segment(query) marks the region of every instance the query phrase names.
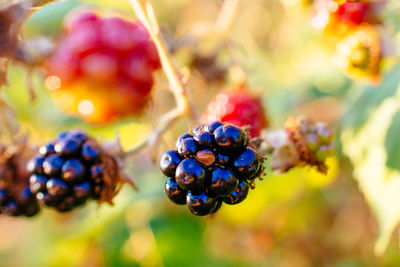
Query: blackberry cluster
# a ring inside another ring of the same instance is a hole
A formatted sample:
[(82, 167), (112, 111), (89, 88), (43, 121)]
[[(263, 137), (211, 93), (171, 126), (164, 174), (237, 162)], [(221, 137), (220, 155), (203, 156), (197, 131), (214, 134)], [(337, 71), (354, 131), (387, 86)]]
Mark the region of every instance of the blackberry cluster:
[(0, 147), (0, 214), (3, 214), (11, 216), (25, 216), (30, 217), (36, 215), (40, 209), (37, 201), (34, 195), (30, 192), (29, 183), (29, 175), (25, 172), (23, 167), (24, 161), (24, 150), (14, 149), (8, 149), (5, 147)]
[[(94, 139), (88, 137), (85, 132), (78, 130), (70, 130), (72, 131), (61, 132), (54, 141), (49, 142), (40, 148), (39, 154), (31, 159), (27, 165), (27, 169), (30, 174), (30, 191), (35, 194), (40, 204), (52, 207), (61, 212), (66, 212), (85, 203), (89, 199), (102, 200), (106, 194), (113, 196), (115, 189), (115, 184), (109, 176), (109, 166), (110, 158), (103, 153), (100, 147)], [(111, 160), (112, 165), (116, 162)], [(115, 165), (110, 168), (115, 168)]]
[(241, 203), (247, 196), (249, 188), (248, 183), (259, 177), (264, 171), (262, 164), (263, 159), (253, 148), (249, 147), (249, 141), (245, 132), (242, 128), (229, 124), (224, 124), (218, 121), (208, 124), (204, 124), (180, 136), (176, 144), (177, 150), (167, 150), (162, 157), (160, 163), (161, 170), (168, 178), (164, 188), (169, 199), (173, 202), (180, 205), (186, 204), (194, 215), (203, 216), (214, 213), (220, 208), (223, 202), (231, 205)]

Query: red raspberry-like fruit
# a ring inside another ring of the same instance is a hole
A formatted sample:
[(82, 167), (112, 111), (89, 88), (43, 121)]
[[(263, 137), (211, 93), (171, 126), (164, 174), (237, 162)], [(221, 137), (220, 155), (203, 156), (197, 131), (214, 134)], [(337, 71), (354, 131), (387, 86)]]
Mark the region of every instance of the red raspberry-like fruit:
[(47, 67), (50, 75), (46, 83), (51, 90), (57, 104), (66, 112), (80, 117), (92, 123), (105, 123), (131, 116), (138, 117), (149, 101), (153, 85), (153, 72), (160, 67), (159, 57), (155, 46), (144, 26), (139, 22), (133, 22), (117, 17), (102, 17), (92, 12), (86, 12), (67, 17), (65, 24), (66, 31), (55, 50)]
[(380, 22), (377, 14), (380, 5), (384, 4), (384, 1), (374, 3), (365, 1), (335, 0), (315, 0), (313, 6), (314, 11), (313, 13), (312, 24), (315, 29), (327, 35), (338, 36), (342, 36), (352, 30), (359, 25), (364, 23), (373, 24)]
[(336, 11), (333, 13), (342, 21), (348, 23), (360, 24), (366, 21), (368, 21), (368, 17), (370, 16), (371, 11), (371, 7), (370, 3), (366, 2), (353, 2), (347, 1), (341, 4), (340, 4)]
[(250, 134), (253, 138), (259, 136), (262, 129), (267, 127), (268, 123), (262, 103), (259, 96), (254, 95), (246, 90), (242, 89), (234, 91), (227, 90), (220, 92), (208, 106), (207, 110), (204, 115), (204, 120), (209, 122), (218, 121), (225, 123), (231, 123), (238, 126), (250, 126)]

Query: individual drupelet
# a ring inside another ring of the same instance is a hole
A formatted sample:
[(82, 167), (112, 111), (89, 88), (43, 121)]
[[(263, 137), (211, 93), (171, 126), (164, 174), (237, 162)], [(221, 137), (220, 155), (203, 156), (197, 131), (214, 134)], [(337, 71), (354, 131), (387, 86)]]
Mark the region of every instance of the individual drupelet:
[(181, 135), (176, 142), (176, 150), (169, 150), (165, 152), (160, 161), (160, 169), (168, 179), (165, 185), (165, 192), (169, 199), (176, 204), (181, 205), (186, 204), (194, 215), (202, 216), (214, 213), (222, 206), (222, 202), (232, 205), (242, 202), (247, 196), (249, 189), (249, 185), (263, 174), (264, 168), (262, 164), (263, 158), (256, 150), (250, 147), (248, 135), (242, 128), (231, 124), (225, 124), (218, 121), (208, 124), (203, 124)]
[(61, 212), (67, 212), (78, 206), (82, 205), (89, 199), (111, 202), (113, 196), (115, 195), (117, 183), (120, 176), (118, 166), (115, 160), (104, 152), (95, 140), (91, 138), (84, 132), (80, 130), (70, 130), (72, 131), (61, 132), (54, 141), (49, 142), (40, 148), (39, 153), (28, 162), (27, 169), (30, 174), (30, 188), (40, 203), (48, 207), (52, 207)]

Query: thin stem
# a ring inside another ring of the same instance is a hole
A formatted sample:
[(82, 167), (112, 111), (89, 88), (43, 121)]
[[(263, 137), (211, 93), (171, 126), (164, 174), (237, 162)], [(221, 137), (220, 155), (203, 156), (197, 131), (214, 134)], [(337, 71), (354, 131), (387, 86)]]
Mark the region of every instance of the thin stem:
[(19, 125), (17, 124), (14, 112), (8, 104), (2, 100), (0, 100), (0, 106), (1, 120), (3, 124), (4, 127), (1, 128), (5, 129), (13, 142), (17, 140), (18, 138), (19, 129)]
[[(170, 88), (176, 100), (177, 107), (160, 117), (157, 124), (158, 126), (147, 139), (134, 148), (128, 151), (122, 152), (120, 156), (124, 158), (132, 156), (136, 154), (143, 149), (147, 147), (155, 147), (158, 143), (162, 134), (183, 117), (187, 114), (192, 118), (197, 121), (199, 116), (194, 108), (188, 99), (186, 88), (169, 53), (161, 36), (159, 26), (152, 6), (149, 0), (129, 0), (132, 7), (138, 18), (146, 28), (151, 36), (157, 49), (164, 72), (169, 82)], [(238, 10), (240, 0), (226, 0), (216, 21), (215, 26), (215, 32), (223, 39), (225, 39), (233, 24), (234, 19)]]
[(7, 76), (9, 61), (7, 58), (0, 58), (0, 88), (7, 83)]
[(120, 157), (125, 158), (130, 157), (136, 154), (143, 149), (147, 147), (156, 147), (162, 134), (176, 123), (176, 122), (187, 114), (193, 119), (197, 121), (198, 119), (198, 115), (196, 111), (189, 101), (185, 87), (172, 60), (163, 40), (160, 34), (158, 23), (151, 4), (148, 0), (129, 0), (130, 3), (138, 18), (147, 29), (150, 34), (157, 49), (164, 72), (169, 82), (170, 88), (176, 100), (177, 106), (172, 110), (168, 112), (159, 118), (157, 123), (158, 127), (154, 130), (148, 138), (134, 148), (128, 151), (121, 151)]
[(218, 34), (222, 39), (226, 38), (227, 35), (230, 31), (233, 25), (234, 20), (239, 9), (240, 1), (241, 0), (225, 0), (214, 26), (214, 32)]
[(160, 34), (159, 28), (151, 3), (147, 0), (129, 0), (136, 14), (139, 19), (148, 30), (156, 46), (161, 62), (164, 72), (169, 82), (170, 87), (176, 99), (177, 105), (182, 112), (188, 112), (191, 117), (195, 120), (198, 120), (198, 115), (194, 108), (190, 103), (188, 99), (185, 86), (182, 83), (177, 70), (171, 58), (163, 40)]
[(32, 101), (33, 103), (36, 98), (36, 95), (33, 82), (33, 71), (32, 67), (28, 66), (26, 70), (26, 78), (25, 76), (26, 82), (26, 88), (30, 98), (31, 103)]
[(143, 149), (147, 147), (153, 147), (157, 145), (160, 139), (161, 135), (180, 119), (180, 118), (184, 116), (184, 112), (178, 107), (174, 109), (165, 114), (159, 118), (158, 123), (159, 126), (150, 134), (149, 138), (148, 138), (134, 148), (128, 151), (123, 152), (122, 157), (127, 158), (133, 156)]
[(56, 0), (31, 0), (31, 3), (33, 7), (38, 7), (42, 6), (51, 2), (53, 2)]

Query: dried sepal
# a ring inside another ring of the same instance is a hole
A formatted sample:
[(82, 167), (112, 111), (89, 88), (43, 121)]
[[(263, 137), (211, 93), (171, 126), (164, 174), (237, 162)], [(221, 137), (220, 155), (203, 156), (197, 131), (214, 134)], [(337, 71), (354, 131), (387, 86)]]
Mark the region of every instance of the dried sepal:
[(0, 57), (16, 58), (20, 58), (22, 51), (20, 51), (21, 29), (29, 12), (28, 6), (22, 3), (14, 3), (16, 4), (11, 4), (0, 9)]
[(301, 117), (290, 117), (285, 124), (285, 128), (289, 138), (293, 143), (298, 155), (299, 164), (304, 164), (317, 167), (318, 171), (325, 174), (327, 173), (328, 168), (324, 160), (335, 152), (335, 147), (333, 139), (333, 132), (329, 126), (323, 123), (319, 123), (313, 124), (308, 118), (299, 116)]
[(97, 196), (99, 204), (106, 202), (113, 205), (112, 199), (117, 195), (121, 188), (121, 186), (125, 181), (124, 176), (120, 169), (120, 167), (115, 157), (108, 153), (104, 150), (102, 150), (100, 157), (102, 169), (103, 169), (103, 184), (100, 189)]
[(272, 131), (264, 132), (262, 136), (263, 142), (260, 150), (270, 155), (271, 169), (276, 172), (280, 172), (282, 173), (286, 172), (293, 167), (297, 166), (301, 163), (299, 154), (294, 144), (289, 137), (287, 131), (283, 130)]
[[(39, 212), (39, 206), (36, 199), (29, 189), (29, 174), (26, 169), (26, 164), (28, 160), (33, 154), (33, 148), (29, 146), (25, 140), (21, 139), (20, 141), (8, 146), (1, 144), (0, 147), (0, 189), (3, 194), (3, 198), (0, 204), (0, 213), (4, 213), (8, 215), (15, 216), (26, 215), (24, 216), (31, 217)], [(4, 199), (4, 194), (6, 195), (6, 199)]]

